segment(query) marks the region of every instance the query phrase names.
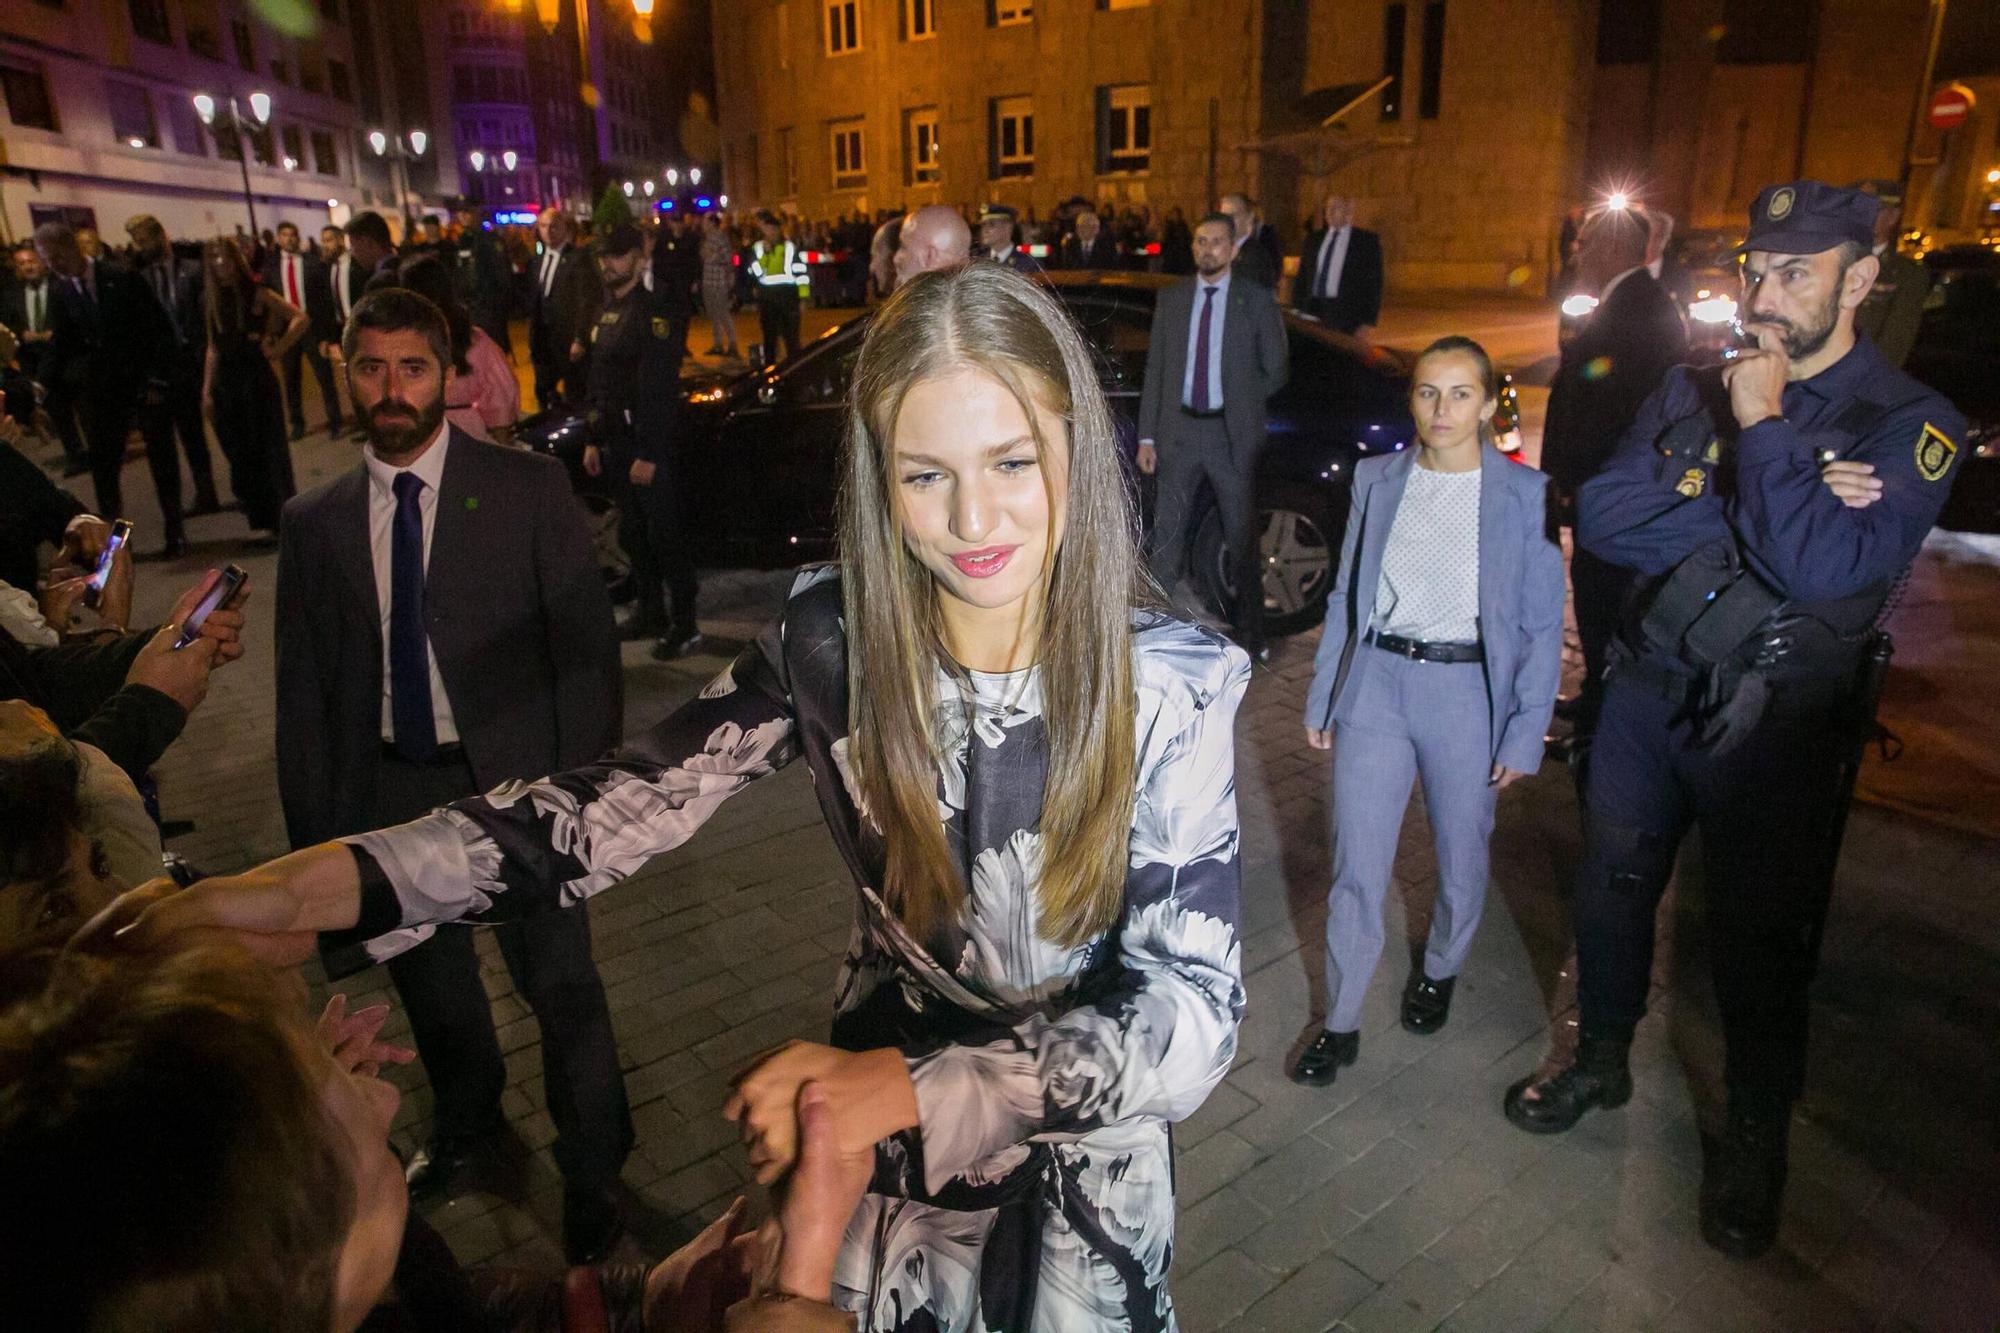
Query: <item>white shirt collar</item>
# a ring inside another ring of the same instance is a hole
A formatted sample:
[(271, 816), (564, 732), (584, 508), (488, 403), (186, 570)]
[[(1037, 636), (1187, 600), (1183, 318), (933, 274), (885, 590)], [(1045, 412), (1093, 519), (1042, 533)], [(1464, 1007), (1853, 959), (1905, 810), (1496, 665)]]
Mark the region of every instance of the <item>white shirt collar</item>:
[(1226, 297), (1231, 277), (1231, 270), (1226, 266), (1222, 271), (1218, 279), (1212, 282), (1198, 273), (1196, 275), (1196, 294), (1198, 297), (1204, 288), (1212, 287), (1218, 292), (1218, 299)]
[(396, 467), (382, 461), (376, 454), (372, 445), (363, 446), (363, 458), (373, 488), (394, 500), (393, 484), (396, 474), (406, 471), (413, 473), (422, 481), (434, 496), (439, 490), (450, 440), (449, 422), (441, 421), (429, 445), (415, 461), (406, 468)]

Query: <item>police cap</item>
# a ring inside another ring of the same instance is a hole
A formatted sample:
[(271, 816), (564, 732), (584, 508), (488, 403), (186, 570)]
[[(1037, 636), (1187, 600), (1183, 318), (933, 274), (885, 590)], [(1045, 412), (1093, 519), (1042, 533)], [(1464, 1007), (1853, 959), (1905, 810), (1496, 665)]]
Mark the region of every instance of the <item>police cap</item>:
[(1018, 211), (1009, 205), (993, 203), (985, 205), (979, 220), (982, 225), (988, 222), (999, 221), (1014, 223), (1018, 217)]
[(1880, 204), (1875, 197), (1857, 190), (1811, 180), (1765, 187), (1752, 205), (1748, 238), (1738, 249), (1738, 254), (1761, 250), (1800, 255), (1820, 253), (1848, 242), (1871, 248)]
[(631, 222), (619, 222), (606, 229), (598, 242), (599, 255), (607, 257), (621, 257), (643, 248), (644, 238), (638, 227)]

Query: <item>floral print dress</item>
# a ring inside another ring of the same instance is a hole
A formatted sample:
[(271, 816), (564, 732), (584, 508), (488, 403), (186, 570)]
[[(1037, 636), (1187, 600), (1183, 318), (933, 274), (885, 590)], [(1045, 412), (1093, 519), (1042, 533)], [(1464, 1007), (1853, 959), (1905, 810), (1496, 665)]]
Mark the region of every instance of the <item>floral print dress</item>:
[(445, 921), (503, 921), (582, 901), (688, 839), (723, 799), (796, 757), (807, 759), (829, 830), (856, 881), (856, 927), (836, 984), (832, 1044), (852, 1050), (897, 1046), (909, 1064), (921, 1125), (882, 1143), (870, 1191), (851, 1223), (836, 1273), (834, 1302), (883, 1333), (976, 1330), (1171, 1330), (1176, 1324), (1167, 1286), (1175, 1216), (1169, 1124), (1192, 1114), (1231, 1065), (1244, 999), (1237, 934), (1238, 836), (1233, 777), (1233, 720), (1249, 675), (1247, 657), (1210, 632), (1154, 613), (1134, 613), (1138, 788), (1121, 917), (1107, 933), (1074, 949), (1051, 944), (1034, 929), (1047, 749), (1038, 668), (1004, 675), (938, 673), (939, 812), (968, 889), (961, 918), (915, 940), (880, 898), (881, 844), (857, 797), (848, 749), (846, 659), (837, 571), (827, 567), (802, 573), (779, 622), (686, 706), (600, 763), (455, 804), (416, 822), (351, 839), (364, 880), (362, 920), (352, 933), (378, 960), (399, 952)]

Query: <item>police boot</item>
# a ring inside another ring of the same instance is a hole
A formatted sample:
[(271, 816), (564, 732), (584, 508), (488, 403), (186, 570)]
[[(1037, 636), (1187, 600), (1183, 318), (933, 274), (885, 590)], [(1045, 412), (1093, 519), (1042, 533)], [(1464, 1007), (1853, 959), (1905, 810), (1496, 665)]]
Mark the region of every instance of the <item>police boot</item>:
[(1789, 1106), (1781, 1101), (1732, 1098), (1726, 1131), (1705, 1164), (1700, 1203), (1700, 1227), (1706, 1243), (1732, 1257), (1750, 1259), (1767, 1252), (1776, 1240), (1787, 1173)]
[(1612, 1110), (1628, 1102), (1633, 1088), (1628, 1065), (1629, 1040), (1581, 1035), (1574, 1062), (1550, 1077), (1537, 1081), (1532, 1075), (1509, 1088), (1503, 1102), (1504, 1115), (1516, 1126), (1531, 1133), (1548, 1134), (1568, 1131), (1593, 1106)]

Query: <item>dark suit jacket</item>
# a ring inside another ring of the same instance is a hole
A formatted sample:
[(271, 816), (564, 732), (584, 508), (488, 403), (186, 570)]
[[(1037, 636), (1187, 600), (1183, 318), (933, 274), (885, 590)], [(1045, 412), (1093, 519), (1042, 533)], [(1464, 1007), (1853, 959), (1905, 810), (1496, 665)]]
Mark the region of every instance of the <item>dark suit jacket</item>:
[(1633, 421), (1641, 404), (1659, 385), (1668, 370), (1686, 357), (1686, 333), (1674, 301), (1650, 274), (1642, 268), (1625, 277), (1583, 321), (1576, 336), (1563, 349), (1545, 417), (1541, 467), (1554, 481), (1567, 510), (1578, 488), (1601, 467)]
[(1291, 292), (1292, 307), (1310, 313), (1343, 332), (1352, 333), (1361, 326), (1378, 324), (1384, 283), (1383, 260), (1378, 234), (1356, 227), (1351, 229), (1336, 296), (1330, 300), (1314, 296), (1320, 281), (1320, 254), (1328, 232), (1323, 227), (1309, 232), (1302, 246), (1299, 266)]
[[(1288, 338), (1272, 290), (1232, 275), (1226, 299), (1221, 355), (1224, 417), (1234, 460), (1248, 465), (1265, 442), (1267, 402), (1288, 380)], [(1139, 415), (1138, 438), (1154, 441), (1157, 447), (1171, 448), (1180, 420), (1181, 396), (1188, 363), (1188, 335), (1199, 278), (1180, 281), (1160, 291), (1153, 315)]]
[[(426, 574), (426, 625), (465, 754), (482, 789), (573, 767), (612, 748), (622, 733), (622, 677), (611, 607), (565, 472), (549, 459), (477, 441), (454, 429), (443, 471)], [(303, 846), (365, 830), (370, 823), (382, 738), (383, 643), (368, 525), (369, 483), (365, 465), (290, 500), (285, 507), (277, 581), (277, 743), (281, 798), (292, 845)]]
[(566, 359), (572, 342), (587, 341), (588, 333), (603, 305), (604, 297), (601, 278), (592, 256), (576, 241), (563, 250), (547, 297), (543, 295), (540, 277), (543, 256), (537, 255), (530, 264), (532, 337), (551, 353)]
[(1232, 264), (1232, 274), (1237, 277), (1246, 277), (1273, 292), (1277, 289), (1281, 268), (1281, 252), (1276, 237), (1275, 229), (1264, 223), (1246, 241)]
[(1073, 234), (1064, 239), (1061, 246), (1059, 267), (1068, 270), (1116, 270), (1124, 268), (1124, 261), (1118, 252), (1116, 242), (1107, 230), (1099, 233), (1094, 243), (1086, 250), (1079, 237)]
[[(309, 323), (309, 335), (313, 343), (338, 340), (338, 330), (329, 338), (323, 337), (323, 331), (329, 327), (338, 328), (337, 308), (331, 284), (331, 269), (315, 251), (303, 251), (301, 257), (301, 298)], [(266, 263), (265, 282), (281, 299), (289, 300), (279, 267), (279, 255), (275, 251)]]
[[(170, 289), (172, 326), (178, 335), (178, 351), (183, 372), (191, 362), (198, 363), (205, 354), (208, 342), (202, 265), (198, 258), (176, 255), (168, 261), (171, 276)], [(135, 270), (147, 290), (157, 296), (150, 265)]]
[[(0, 324), (19, 335), (28, 332), (26, 284), (10, 281), (0, 291)], [(44, 366), (51, 354), (51, 343), (47, 341), (23, 342), (19, 346), (17, 354), (21, 369), (32, 379), (41, 380)], [(44, 329), (52, 327), (57, 281), (52, 275), (45, 280), (48, 285), (43, 299)]]
[[(322, 284), (327, 294), (326, 305), (322, 307), (323, 322), (316, 321), (312, 326), (311, 335), (316, 341), (338, 343), (345, 331), (339, 303), (335, 298), (333, 284), (337, 279), (340, 264), (337, 260), (331, 263), (323, 262), (324, 280)], [(346, 267), (347, 288), (346, 305), (350, 312), (368, 291), (371, 275), (348, 255)], [(309, 303), (308, 314), (313, 314)]]
[(94, 307), (66, 278), (54, 277), (52, 375), (67, 381), (80, 392), (124, 394), (136, 393), (150, 381), (164, 383), (170, 378), (176, 348), (165, 312), (141, 278), (129, 270), (101, 260), (95, 265), (97, 298)]

